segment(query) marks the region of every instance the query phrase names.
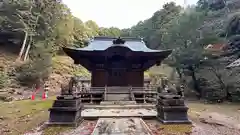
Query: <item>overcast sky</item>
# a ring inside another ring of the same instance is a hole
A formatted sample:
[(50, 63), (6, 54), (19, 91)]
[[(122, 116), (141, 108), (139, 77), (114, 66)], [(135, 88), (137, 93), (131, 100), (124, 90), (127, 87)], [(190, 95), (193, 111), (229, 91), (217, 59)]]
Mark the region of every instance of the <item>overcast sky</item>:
[[(155, 12), (161, 8), (163, 4), (168, 2), (173, 1), (180, 5), (184, 5), (184, 0), (63, 0), (64, 3), (68, 5), (68, 6), (71, 10), (74, 16), (78, 17), (79, 18), (83, 21), (92, 20), (96, 22), (99, 26), (104, 27), (109, 27), (114, 26), (120, 28), (128, 28), (136, 24), (141, 20), (144, 20), (151, 17), (153, 14)], [(188, 4), (194, 4), (198, 1), (196, 0), (185, 0), (187, 5)]]

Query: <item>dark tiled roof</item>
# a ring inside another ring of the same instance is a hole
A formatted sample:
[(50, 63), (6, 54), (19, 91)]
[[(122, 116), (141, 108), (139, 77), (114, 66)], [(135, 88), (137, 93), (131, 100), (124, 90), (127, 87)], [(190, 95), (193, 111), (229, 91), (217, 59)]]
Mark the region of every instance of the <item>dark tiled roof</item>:
[[(111, 47), (115, 46), (119, 46), (126, 47), (133, 51), (150, 52), (160, 52), (163, 50), (153, 50), (147, 47), (145, 43), (143, 42), (141, 38), (120, 38), (126, 41), (124, 42), (126, 43), (118, 45), (114, 44), (113, 45), (113, 40), (115, 40), (118, 38), (106, 37), (95, 37), (89, 44), (87, 47), (81, 48), (75, 48), (75, 50), (90, 51), (103, 51)], [(73, 49), (72, 47), (71, 49)]]

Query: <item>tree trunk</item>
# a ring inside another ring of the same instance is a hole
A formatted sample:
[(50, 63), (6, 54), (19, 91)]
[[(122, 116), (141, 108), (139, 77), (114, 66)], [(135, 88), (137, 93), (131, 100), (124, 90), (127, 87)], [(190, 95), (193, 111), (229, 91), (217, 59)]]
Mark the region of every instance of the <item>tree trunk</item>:
[(22, 58), (23, 53), (25, 48), (28, 36), (28, 33), (24, 31), (25, 35), (23, 43), (19, 54), (18, 59), (21, 60)]
[(198, 83), (197, 80), (194, 67), (192, 66), (190, 66), (189, 70), (191, 71), (191, 75), (193, 83), (193, 86), (196, 91), (196, 93), (197, 91), (199, 95), (198, 98), (201, 98), (202, 97), (202, 93)]
[(25, 54), (23, 61), (25, 61), (27, 59), (29, 52), (30, 49), (32, 44), (32, 37), (30, 37), (29, 41)]
[(223, 91), (224, 90), (226, 92), (225, 99), (229, 100), (231, 96), (231, 94), (229, 92), (227, 87), (226, 86), (226, 85), (223, 80), (221, 74), (218, 73), (216, 68), (212, 67), (211, 66), (211, 71), (214, 73), (217, 78), (220, 85)]

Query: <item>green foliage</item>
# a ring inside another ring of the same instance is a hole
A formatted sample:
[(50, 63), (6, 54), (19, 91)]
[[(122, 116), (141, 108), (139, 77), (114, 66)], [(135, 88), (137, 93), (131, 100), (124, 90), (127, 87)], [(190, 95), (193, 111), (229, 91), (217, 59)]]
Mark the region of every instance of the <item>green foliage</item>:
[(146, 20), (142, 21), (141, 21), (130, 29), (126, 29), (122, 31), (122, 35), (126, 36), (139, 37), (139, 36), (144, 38), (147, 44), (150, 48), (159, 48), (160, 45), (164, 45), (161, 43), (163, 38), (163, 34), (166, 33), (170, 22), (181, 13), (182, 8), (174, 3), (175, 2), (171, 2), (166, 4), (165, 4), (162, 9), (154, 13), (152, 17)]
[[(70, 9), (64, 4), (63, 4), (61, 0), (44, 0), (40, 1), (36, 0), (20, 0), (22, 1), (14, 0), (3, 0), (0, 6), (1, 10), (0, 15), (0, 29), (10, 31), (23, 31), (27, 33), (30, 41), (28, 41), (30, 45), (35, 44), (40, 41), (52, 41), (48, 43), (49, 48), (54, 52), (61, 50), (61, 47), (66, 46), (70, 46), (81, 47), (85, 46), (85, 41), (94, 36), (100, 35), (109, 36), (120, 36), (120, 29), (116, 28), (106, 28), (100, 29), (98, 25), (94, 21), (90, 20), (84, 23), (79, 19), (75, 17), (71, 14)], [(34, 47), (30, 48), (34, 50)]]
[[(29, 61), (22, 65), (16, 66), (16, 76), (20, 83), (21, 84), (30, 86), (41, 81), (43, 81), (48, 78), (49, 74), (51, 73), (52, 59), (51, 57), (58, 53), (62, 51), (61, 47), (69, 46), (80, 47), (84, 47), (89, 38), (99, 35), (106, 36), (113, 36), (115, 37), (120, 35), (120, 29), (112, 27), (112, 28), (100, 28), (94, 21), (90, 20), (84, 23), (78, 18), (74, 17), (67, 6), (63, 4), (61, 0), (20, 0), (2, 0), (0, 7), (1, 10), (0, 15), (0, 30), (9, 31), (22, 32), (26, 33), (28, 38), (26, 46), (30, 46)], [(83, 69), (80, 69), (73, 73), (80, 74), (85, 74), (85, 71), (80, 71)], [(1, 75), (1, 85), (5, 82), (3, 73)]]
[[(227, 64), (220, 60), (221, 56), (222, 55), (216, 56), (211, 53), (206, 53), (204, 48), (209, 44), (225, 44), (228, 40), (230, 46), (234, 52), (239, 52), (240, 44), (238, 28), (239, 27), (238, 14), (232, 12), (237, 12), (238, 8), (235, 5), (233, 10), (229, 8), (229, 1), (227, 0), (227, 5), (225, 0), (199, 0), (196, 7), (188, 7), (184, 9), (172, 3), (168, 3), (160, 10), (154, 13), (152, 17), (139, 23), (131, 28), (122, 30), (121, 35), (134, 36), (134, 37), (139, 36), (143, 37), (150, 48), (156, 49), (172, 49), (173, 51), (169, 58), (164, 62), (175, 68), (181, 79), (189, 78), (190, 75), (193, 88), (200, 94), (209, 100), (221, 100), (227, 96), (226, 83), (223, 77), (226, 77), (224, 69)], [(202, 85), (198, 78), (205, 73), (203, 72), (209, 72), (214, 75), (210, 77), (205, 76), (208, 82), (208, 85), (212, 85), (212, 87), (202, 87)], [(231, 0), (231, 6), (233, 6), (238, 1), (232, 2)], [(230, 19), (228, 21), (228, 15), (231, 15)], [(215, 81), (211, 80), (212, 78), (216, 78)], [(220, 65), (217, 63), (223, 63)]]
[(36, 47), (32, 50), (34, 50), (31, 54), (31, 60), (26, 63), (23, 64), (16, 67), (16, 75), (17, 79), (20, 83), (20, 84), (28, 86), (33, 86), (34, 84), (38, 84), (46, 80), (49, 76), (51, 72), (52, 61), (51, 58), (51, 52), (47, 51), (50, 49), (46, 48), (49, 46), (45, 43), (47, 42), (40, 42), (33, 46)]
[(34, 84), (38, 84), (43, 81), (41, 80), (46, 80), (49, 76), (50, 72), (49, 68), (44, 67), (43, 63), (44, 64), (45, 63), (44, 60), (39, 60), (32, 61), (24, 64), (20, 66), (16, 67), (16, 72), (17, 70), (16, 76), (21, 85), (28, 86), (33, 86)]
[(119, 28), (113, 27), (109, 27), (111, 28), (100, 28), (99, 35), (100, 36), (108, 36), (119, 37), (121, 34), (121, 30)]
[[(16, 68), (18, 72), (17, 77), (22, 84), (28, 84), (36, 83), (40, 80), (46, 79), (49, 75), (51, 67), (51, 57), (64, 46), (84, 47), (89, 39), (95, 36), (106, 36), (119, 37), (117, 36), (143, 37), (149, 47), (155, 49), (173, 49), (172, 55), (165, 62), (175, 68), (181, 78), (183, 76), (191, 76), (194, 84), (202, 85), (198, 81), (197, 74), (200, 68), (205, 68), (215, 73), (215, 76), (218, 76), (218, 83), (222, 83), (220, 90), (213, 88), (208, 89), (215, 92), (208, 94), (215, 98), (214, 93), (224, 90), (222, 86), (223, 82), (221, 74), (212, 62), (202, 64), (205, 57), (204, 47), (209, 44), (222, 43), (228, 40), (231, 48), (235, 51), (239, 52), (240, 39), (239, 36), (239, 12), (232, 14), (233, 9), (237, 11), (239, 7), (233, 1), (230, 6), (234, 7), (229, 10), (229, 0), (199, 0), (196, 7), (189, 7), (184, 9), (172, 2), (165, 4), (162, 9), (155, 12), (151, 18), (141, 21), (131, 28), (121, 30), (115, 27), (107, 28), (99, 27), (94, 21), (90, 20), (84, 23), (80, 19), (75, 17), (71, 14), (70, 9), (59, 0), (44, 0), (40, 1), (36, 0), (2, 0), (0, 7), (0, 30), (13, 31), (23, 31), (29, 35), (28, 44), (31, 45), (30, 52), (30, 58), (29, 62)], [(73, 70), (72, 67), (66, 66), (67, 69), (71, 68), (70, 74), (86, 74), (85, 70), (79, 69)], [(57, 69), (64, 68), (59, 63), (54, 63), (52, 67)], [(230, 20), (225, 19), (231, 14)], [(221, 62), (217, 59), (213, 59), (217, 62)], [(62, 70), (57, 70), (60, 74)], [(212, 56), (208, 58), (214, 58)]]
[(72, 58), (68, 58), (63, 56), (56, 56), (52, 58), (53, 62), (52, 63), (53, 70), (56, 74), (65, 75), (63, 74), (68, 74), (80, 76), (90, 76), (90, 73), (85, 69), (81, 66), (77, 65), (74, 65), (72, 60), (70, 59)]
[(204, 10), (209, 10), (207, 9), (212, 10), (219, 10), (225, 7), (226, 5), (226, 0), (198, 0), (197, 4), (197, 8)]

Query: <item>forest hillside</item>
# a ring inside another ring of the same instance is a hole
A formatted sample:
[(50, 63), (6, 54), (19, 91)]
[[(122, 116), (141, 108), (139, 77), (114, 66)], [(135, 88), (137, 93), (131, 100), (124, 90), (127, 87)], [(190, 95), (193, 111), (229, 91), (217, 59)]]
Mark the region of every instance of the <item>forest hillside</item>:
[[(186, 94), (190, 93), (197, 97), (213, 101), (222, 101), (226, 100), (235, 101), (239, 101), (239, 83), (238, 68), (226, 68), (229, 64), (238, 59), (240, 26), (239, 22), (240, 16), (240, 4), (239, 0), (199, 0), (195, 6), (189, 6), (184, 8), (172, 2), (166, 4), (152, 15), (152, 17), (142, 21), (128, 29), (120, 29), (115, 27), (107, 28), (100, 27), (95, 22), (91, 20), (84, 22), (79, 18), (73, 16), (69, 8), (61, 1), (44, 0), (42, 1), (32, 0), (23, 0), (19, 1), (15, 0), (3, 0), (1, 3), (0, 21), (1, 41), (1, 59), (0, 86), (2, 93), (15, 93), (10, 90), (16, 87), (23, 87), (32, 88), (32, 85), (42, 82), (47, 82), (57, 76), (65, 76), (60, 78), (68, 78), (73, 74), (89, 75), (86, 70), (75, 66), (70, 60), (68, 65), (60, 61), (65, 61), (62, 55), (64, 55), (61, 49), (62, 46), (81, 47), (86, 46), (89, 39), (95, 36), (111, 36), (116, 37), (120, 36), (143, 37), (149, 48), (158, 49), (173, 49), (173, 52), (169, 58), (164, 61), (164, 64), (169, 66), (177, 75), (180, 82), (185, 84), (189, 89)], [(2, 51), (10, 47), (13, 51)], [(66, 71), (65, 73), (60, 71)]]
[[(62, 84), (68, 83), (71, 76), (76, 75), (90, 77), (89, 71), (80, 66), (74, 65), (72, 59), (66, 56), (62, 51), (62, 47), (84, 47), (92, 37), (96, 36), (129, 37), (143, 37), (148, 47), (154, 49), (173, 49), (172, 53), (163, 63), (160, 67), (153, 67), (145, 74), (159, 81), (163, 75), (167, 77), (170, 83), (174, 84), (180, 83), (185, 85), (186, 104), (189, 107), (188, 114), (194, 125), (172, 125), (152, 124), (148, 126), (157, 134), (173, 134), (194, 135), (198, 134), (207, 135), (213, 134), (222, 135), (239, 135), (240, 127), (239, 105), (240, 97), (240, 88), (239, 63), (236, 63), (234, 67), (226, 67), (239, 58), (240, 46), (240, 0), (199, 0), (195, 6), (182, 7), (172, 2), (167, 3), (161, 7), (149, 18), (140, 21), (135, 25), (130, 28), (122, 29), (115, 27), (106, 28), (98, 26), (98, 24), (92, 20), (84, 22), (79, 18), (73, 16), (69, 7), (60, 0), (0, 0), (0, 110), (0, 135), (17, 135), (30, 132), (34, 134), (52, 135), (65, 133), (69, 135), (72, 130), (74, 134), (83, 134), (82, 125), (75, 129), (64, 127), (53, 127), (47, 128), (42, 126), (49, 118), (48, 110), (53, 104)], [(44, 100), (21, 100), (30, 98), (37, 85), (49, 87), (49, 97)], [(87, 121), (84, 128), (93, 129), (91, 122)], [(220, 104), (206, 104), (206, 102), (224, 102)], [(192, 102), (191, 98), (198, 98)]]
[[(130, 28), (122, 30), (122, 36), (137, 36), (144, 37), (145, 41), (150, 48), (157, 49), (173, 49), (173, 53), (171, 55), (164, 63), (175, 69), (182, 82), (197, 94), (198, 97), (213, 101), (225, 101), (223, 100), (239, 101), (239, 71), (238, 67), (225, 68), (231, 63), (239, 58), (239, 36), (240, 25), (239, 21), (240, 15), (240, 0), (199, 0), (195, 6), (189, 6), (186, 8), (179, 6), (172, 2), (165, 4), (162, 9), (155, 12), (152, 17), (142, 21)], [(191, 91), (186, 91), (186, 95), (192, 93)]]

